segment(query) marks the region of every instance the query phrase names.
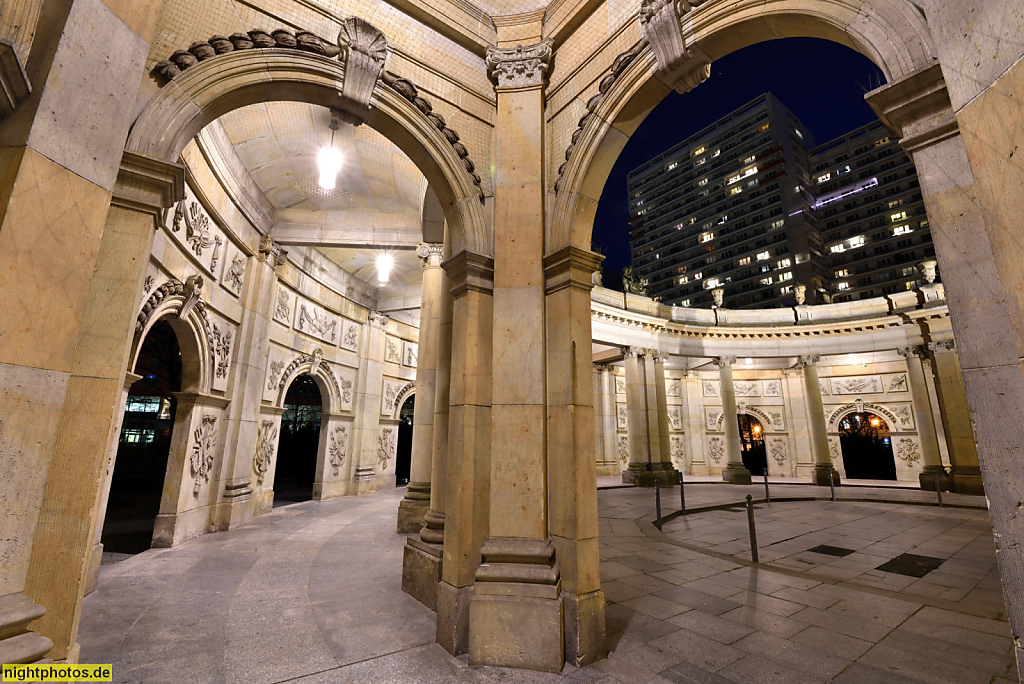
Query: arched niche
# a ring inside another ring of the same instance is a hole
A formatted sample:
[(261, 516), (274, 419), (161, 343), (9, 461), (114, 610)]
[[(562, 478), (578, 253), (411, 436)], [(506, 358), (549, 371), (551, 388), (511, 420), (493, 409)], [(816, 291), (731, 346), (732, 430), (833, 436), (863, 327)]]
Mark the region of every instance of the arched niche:
[[(882, 71), (890, 83), (935, 64), (937, 53), (923, 12), (906, 0), (709, 0), (685, 15), (682, 24), (687, 50), (696, 55), (704, 55), (712, 62), (740, 49), (760, 42), (787, 37), (816, 37), (843, 44), (869, 57)], [(629, 65), (622, 69), (604, 96), (591, 100), (588, 108), (578, 108), (586, 120), (574, 136), (575, 143), (559, 176), (552, 217), (547, 228), (546, 252), (550, 254), (571, 245), (589, 251), (598, 202), (614, 163), (636, 129), (671, 89), (656, 77), (657, 63), (652, 47), (644, 40), (632, 48), (636, 53)]]
[(400, 417), (402, 408), (407, 399), (415, 394), (415, 383), (409, 382), (400, 389), (397, 395), (390, 418), (397, 421)]
[(828, 432), (833, 433), (839, 433), (839, 422), (845, 417), (852, 414), (865, 412), (876, 414), (886, 422), (891, 433), (897, 433), (902, 431), (900, 428), (900, 420), (888, 409), (883, 406), (877, 404), (864, 402), (861, 406), (853, 403), (842, 405), (832, 411), (828, 419)]
[[(302, 102), (330, 108), (337, 105), (345, 75), (345, 64), (336, 58), (284, 48), (267, 48), (235, 51), (209, 58), (179, 74), (163, 87), (146, 105), (133, 124), (125, 149), (167, 162), (176, 162), (187, 144), (208, 124), (228, 112), (253, 104), (271, 102)], [(491, 254), (491, 239), (479, 191), (456, 151), (431, 120), (393, 88), (378, 79), (371, 97), (372, 109), (366, 122), (400, 148), (421, 170), (440, 203), (450, 231), (453, 254), (465, 250), (483, 254)]]
[(340, 384), (336, 375), (323, 359), (323, 350), (317, 346), (310, 354), (301, 353), (289, 363), (282, 372), (274, 402), (275, 407), (283, 409), (288, 388), (294, 379), (300, 375), (307, 374), (311, 376), (317, 384), (323, 400), (323, 413), (332, 414), (340, 412), (342, 404)]
[(136, 327), (130, 350), (128, 371), (134, 371), (143, 342), (153, 326), (160, 320), (166, 321), (174, 331), (177, 338), (182, 361), (182, 392), (209, 394), (213, 375), (212, 351), (210, 341), (210, 320), (200, 297), (201, 281), (191, 277), (184, 283), (172, 278), (155, 288), (145, 301), (136, 321)]

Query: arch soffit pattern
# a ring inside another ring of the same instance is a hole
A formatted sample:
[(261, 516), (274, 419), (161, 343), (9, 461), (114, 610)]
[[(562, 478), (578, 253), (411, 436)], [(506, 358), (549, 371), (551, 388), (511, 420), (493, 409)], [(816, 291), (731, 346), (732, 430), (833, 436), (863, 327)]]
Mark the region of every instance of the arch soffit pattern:
[[(150, 294), (143, 306), (145, 321), (141, 326), (137, 324), (130, 350), (128, 370), (134, 372), (143, 343), (153, 326), (160, 320), (165, 320), (170, 324), (175, 333), (182, 358), (182, 390), (209, 394), (212, 381), (212, 353), (208, 331), (209, 319), (201, 306), (192, 306), (183, 319), (180, 314), (187, 300), (186, 296), (173, 291), (158, 299), (158, 288)], [(146, 313), (145, 308), (148, 304), (152, 305)], [(181, 284), (171, 279), (170, 284)]]
[[(899, 419), (888, 409), (883, 406), (877, 404), (864, 402), (863, 411), (876, 414), (886, 422), (890, 433), (895, 433), (902, 432)], [(840, 420), (849, 415), (859, 412), (856, 404), (851, 403), (842, 405), (835, 409), (829, 417), (827, 424), (829, 433), (839, 433), (838, 425)]]
[[(819, 37), (846, 45), (870, 58), (883, 72), (890, 84), (934, 63), (938, 56), (924, 15), (908, 0), (742, 0), (730, 2), (711, 0), (682, 19), (687, 49), (697, 47), (713, 61), (755, 43), (786, 37)], [(647, 115), (671, 90), (654, 76), (658, 66), (651, 46), (643, 42), (643, 49), (624, 70), (590, 114), (568, 163), (554, 202), (555, 209), (547, 230), (547, 253), (551, 253), (570, 245), (589, 250), (593, 222), (604, 185), (622, 149)]]
[(410, 382), (402, 387), (397, 396), (395, 401), (391, 418), (398, 420), (400, 417), (402, 407), (408, 398), (415, 395), (415, 382)]
[[(150, 100), (134, 122), (125, 149), (168, 162), (176, 162), (187, 144), (208, 124), (228, 112), (252, 104), (276, 101), (293, 101), (331, 107), (341, 90), (345, 71), (344, 63), (325, 56), (279, 48), (267, 48), (232, 52), (203, 61), (175, 77)], [(491, 254), (491, 236), (477, 190), (458, 155), (432, 122), (398, 92), (378, 80), (371, 99), (373, 109), (366, 123), (399, 147), (421, 170), (441, 203), (450, 232), (453, 253), (465, 250), (483, 254)]]

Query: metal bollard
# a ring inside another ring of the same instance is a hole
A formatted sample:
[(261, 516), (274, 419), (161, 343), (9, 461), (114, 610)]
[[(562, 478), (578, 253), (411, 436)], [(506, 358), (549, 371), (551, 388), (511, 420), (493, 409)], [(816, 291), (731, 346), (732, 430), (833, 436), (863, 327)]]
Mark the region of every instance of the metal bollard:
[(830, 465), (829, 475), (830, 489), (831, 494), (830, 495), (830, 500), (835, 503), (835, 494), (833, 470)]
[(681, 500), (681, 514), (686, 515), (685, 495), (684, 486), (684, 477), (683, 472), (681, 469), (679, 472), (680, 498)]
[(770, 503), (769, 480), (769, 475), (768, 466), (766, 462), (763, 472), (765, 493), (766, 499), (766, 503)]
[(759, 563), (758, 556), (756, 534), (754, 518), (754, 511), (752, 497), (749, 493), (746, 497), (746, 504), (748, 520), (750, 544), (752, 561), (755, 563)]
[(661, 500), (660, 491), (660, 486), (656, 477), (654, 481), (655, 486), (656, 500), (656, 513), (657, 517), (656, 524), (657, 527), (660, 531), (662, 528)]
[(942, 493), (940, 480), (940, 476), (938, 472), (933, 473), (936, 495), (937, 493), (938, 505), (939, 507), (943, 507)]

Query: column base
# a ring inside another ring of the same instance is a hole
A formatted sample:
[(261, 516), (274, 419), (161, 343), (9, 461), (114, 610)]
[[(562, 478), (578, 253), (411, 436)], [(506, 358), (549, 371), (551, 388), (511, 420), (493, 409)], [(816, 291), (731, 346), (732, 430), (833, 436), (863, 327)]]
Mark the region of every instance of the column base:
[(605, 599), (603, 592), (599, 590), (580, 596), (562, 591), (564, 618), (565, 659), (576, 667), (581, 668), (594, 663), (607, 657), (607, 650), (604, 613)]
[(456, 656), (467, 654), (469, 647), (470, 602), (472, 597), (472, 585), (458, 588), (443, 581), (437, 585), (436, 629), (435, 641), (451, 655)]
[(641, 487), (654, 487), (656, 480), (661, 487), (671, 487), (678, 483), (678, 472), (668, 463), (652, 463), (650, 469), (646, 463), (631, 463), (626, 470), (622, 471), (622, 483), (631, 484)]
[(723, 469), (722, 474), (723, 482), (732, 484), (743, 485), (747, 485), (751, 484), (751, 472), (741, 463), (730, 463)]
[(963, 494), (985, 496), (980, 467), (962, 466), (952, 466), (950, 474), (952, 481), (952, 491)]
[(841, 486), (841, 480), (838, 471), (830, 464), (815, 464), (813, 477), (816, 485), (826, 487), (830, 486), (830, 471), (832, 476), (831, 484), (835, 486)]
[(923, 470), (919, 475), (920, 489), (927, 491), (936, 491), (936, 475), (938, 475), (938, 482), (939, 486), (942, 491), (952, 491), (953, 481), (951, 477), (942, 466), (925, 466)]
[(563, 602), (558, 565), (554, 562), (555, 547), (549, 539), (509, 538), (487, 538), (481, 550), (482, 562), (478, 569), (470, 603), (469, 664), (519, 668), (560, 674), (564, 666)]
[[(158, 514), (155, 521), (152, 548), (169, 548), (208, 532), (210, 510), (206, 505), (198, 508), (175, 514)], [(237, 519), (222, 520), (213, 531), (224, 531), (240, 525), (252, 518), (251, 514), (247, 517), (241, 516)]]
[(621, 464), (617, 461), (609, 461), (611, 462), (598, 461), (596, 466), (597, 476), (600, 477), (612, 477), (619, 476), (622, 471)]
[(443, 547), (426, 543), (416, 537), (409, 537), (404, 549), (402, 583), (402, 590), (433, 611), (437, 611), (437, 601), (438, 587), (441, 577), (443, 554)]
[(0, 640), (0, 663), (11, 664), (20, 664), (35, 663), (44, 657), (54, 644), (50, 639), (35, 632), (29, 631), (27, 626), (30, 622), (43, 616), (45, 609), (23, 594), (19, 592), (0, 597), (0, 634), (4, 635)]
[(90, 595), (97, 587), (99, 571), (102, 559), (103, 545), (101, 542), (93, 546), (90, 552), (87, 568), (84, 591), (84, 595)]
[(425, 483), (409, 482), (405, 495), (398, 507), (397, 533), (415, 533), (420, 531), (424, 524), (424, 517), (429, 509), (431, 483)]

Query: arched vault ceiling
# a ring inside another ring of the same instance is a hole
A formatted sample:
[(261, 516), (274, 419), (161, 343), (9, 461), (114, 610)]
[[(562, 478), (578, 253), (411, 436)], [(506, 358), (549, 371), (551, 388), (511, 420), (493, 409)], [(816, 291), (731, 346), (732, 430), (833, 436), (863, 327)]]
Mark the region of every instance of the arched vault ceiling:
[(423, 175), (406, 155), (383, 136), (367, 126), (354, 127), (343, 123), (335, 134), (335, 147), (344, 154), (344, 162), (334, 190), (322, 190), (318, 183), (317, 153), (330, 142), (330, 115), (327, 109), (303, 103), (289, 102), (272, 102), (248, 106), (228, 113), (219, 119), (236, 154), (254, 181), (274, 208), (319, 212), (345, 210), (419, 214), (422, 193)]

